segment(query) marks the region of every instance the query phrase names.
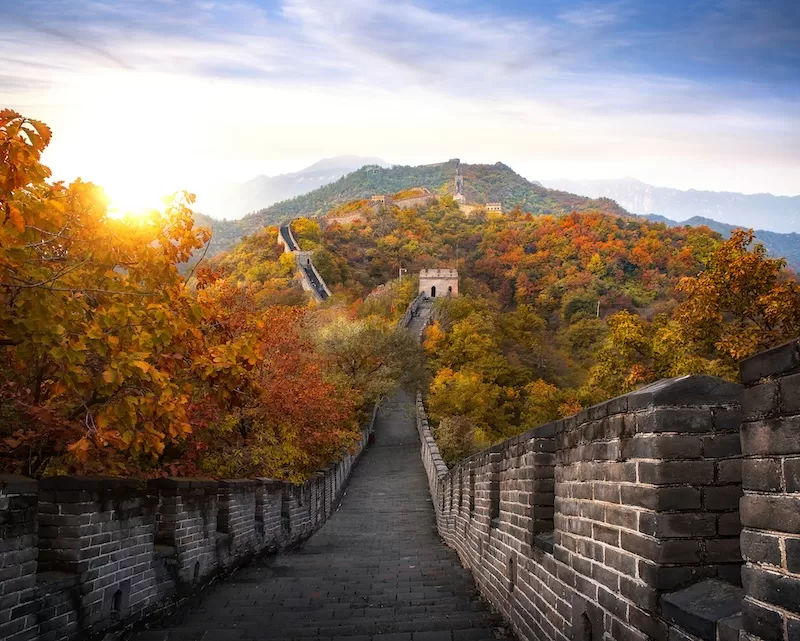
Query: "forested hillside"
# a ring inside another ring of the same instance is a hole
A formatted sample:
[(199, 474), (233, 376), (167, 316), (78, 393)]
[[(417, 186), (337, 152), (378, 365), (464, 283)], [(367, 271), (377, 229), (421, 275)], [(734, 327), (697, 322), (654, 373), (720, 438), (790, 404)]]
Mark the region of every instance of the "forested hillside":
[[(771, 256), (786, 259), (787, 265), (797, 272), (800, 271), (800, 233), (780, 233), (759, 229), (755, 233), (760, 241), (765, 247)], [(706, 226), (715, 231), (719, 232), (723, 237), (728, 238), (737, 227), (699, 216), (696, 216), (682, 222), (678, 222), (659, 215), (652, 214), (645, 217), (655, 222), (661, 222), (671, 227), (682, 226)]]
[(783, 269), (781, 261), (769, 259), (748, 233), (735, 232), (728, 242), (708, 227), (671, 227), (636, 217), (611, 215), (595, 211), (556, 216), (521, 213), (463, 215), (452, 198), (444, 197), (437, 203), (414, 210), (362, 208), (361, 222), (331, 225), (323, 230), (312, 221), (302, 221), (307, 248), (315, 249), (315, 263), (338, 299), (353, 303), (398, 274), (401, 267), (412, 273), (427, 267), (459, 266), (461, 298), (436, 302), (434, 324), (427, 332), (425, 343), (432, 379), (427, 400), (443, 452), (451, 461), (498, 440), (662, 377), (700, 372), (735, 379), (737, 360), (800, 332), (800, 291), (792, 274)]
[[(416, 187), (425, 187), (438, 194), (454, 194), (454, 180), (457, 163), (453, 160), (444, 163), (422, 166), (364, 167), (314, 191), (276, 204), (236, 221), (218, 221), (203, 217), (200, 221), (211, 226), (214, 232), (210, 254), (230, 248), (240, 238), (264, 227), (297, 217), (321, 217), (334, 208), (349, 202), (385, 193), (392, 194)], [(491, 165), (477, 165), (461, 164), (464, 181), (464, 192), (468, 201), (483, 204), (487, 202), (501, 202), (506, 210), (518, 207), (524, 212), (535, 214), (561, 214), (577, 211), (597, 210), (620, 215), (627, 213), (613, 201), (606, 199), (591, 199), (545, 188), (524, 178), (502, 163)]]

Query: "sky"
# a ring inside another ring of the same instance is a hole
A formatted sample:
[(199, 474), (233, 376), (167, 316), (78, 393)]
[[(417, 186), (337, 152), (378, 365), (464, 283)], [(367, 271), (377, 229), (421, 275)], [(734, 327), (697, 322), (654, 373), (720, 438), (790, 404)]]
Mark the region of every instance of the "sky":
[(346, 154), (377, 156), (395, 164), (424, 164), (458, 157), (469, 163), (502, 161), (531, 180), (633, 177), (660, 186), (788, 195), (800, 194), (800, 3), (795, 0), (649, 0), (645, 1), (433, 0), (0, 0), (0, 105), (49, 123), (55, 138), (44, 158), (58, 180), (81, 177), (105, 186), (112, 197), (133, 202), (179, 189), (193, 190), (201, 197), (219, 184), (298, 170), (324, 157)]

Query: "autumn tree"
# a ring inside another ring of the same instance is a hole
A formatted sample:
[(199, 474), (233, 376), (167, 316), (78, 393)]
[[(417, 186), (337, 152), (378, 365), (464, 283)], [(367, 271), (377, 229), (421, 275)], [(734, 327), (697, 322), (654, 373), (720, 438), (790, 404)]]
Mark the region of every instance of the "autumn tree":
[(629, 391), (642, 384), (666, 377), (704, 373), (734, 380), (738, 379), (738, 361), (800, 335), (800, 287), (793, 275), (784, 269), (785, 260), (767, 258), (765, 247), (757, 243), (750, 249), (754, 239), (752, 230), (733, 231), (729, 240), (719, 245), (707, 258), (706, 269), (696, 276), (684, 278), (678, 286), (684, 297), (670, 318), (663, 314), (650, 321), (628, 312), (621, 312), (608, 319), (609, 331), (592, 372), (585, 394), (598, 400)]
[(753, 230), (736, 229), (729, 239), (711, 254), (704, 271), (696, 277), (686, 278), (679, 284), (687, 299), (676, 309), (674, 318), (681, 328), (683, 336), (713, 357), (719, 357), (732, 363), (800, 335), (800, 286), (794, 276), (786, 272), (784, 259), (768, 258), (764, 245), (754, 242)]
[(365, 408), (385, 396), (398, 385), (418, 385), (425, 377), (421, 350), (415, 338), (404, 329), (399, 329), (392, 323), (373, 316), (353, 320), (339, 313), (333, 319), (316, 330), (314, 338), (316, 346), (332, 365), (335, 378), (350, 386), (357, 396), (358, 405)]
[(315, 346), (308, 309), (267, 305), (266, 301), (296, 288), (273, 286), (288, 280), (289, 272), (275, 243), (275, 229), (254, 235), (237, 250), (210, 265), (198, 265), (186, 280), (178, 268), (209, 241), (209, 231), (194, 227), (190, 195), (178, 195), (161, 210), (117, 219), (108, 216), (103, 191), (89, 183), (49, 183), (49, 172), (38, 160), (51, 135), (45, 125), (6, 110), (0, 113), (0, 212), (0, 408), (0, 467), (36, 476), (66, 472), (141, 475), (269, 476), (297, 480), (335, 459), (359, 437), (358, 400), (372, 394), (378, 378), (388, 387), (402, 368), (392, 361), (374, 377), (342, 378), (329, 357)]
[(79, 468), (123, 472), (131, 461), (141, 458), (152, 459), (163, 452), (167, 440), (184, 438), (190, 432), (185, 372), (202, 341), (194, 324), (201, 313), (187, 292), (177, 266), (210, 239), (208, 231), (193, 227), (189, 196), (176, 197), (163, 212), (155, 211), (140, 219), (116, 220), (107, 217), (104, 194), (92, 184), (77, 181), (69, 185), (46, 182), (50, 171), (38, 161), (51, 136), (47, 126), (8, 110), (0, 112), (0, 207), (5, 215), (0, 230), (0, 351), (2, 362), (0, 385), (5, 402), (2, 454), (21, 462), (16, 470), (30, 474)]
[(443, 458), (448, 465), (453, 465), (479, 451), (488, 444), (479, 439), (474, 422), (468, 417), (461, 415), (457, 416), (445, 416), (433, 429), (433, 433)]
[(206, 311), (201, 328), (211, 348), (197, 360), (198, 377), (204, 384), (205, 395), (194, 395), (194, 424), (201, 427), (176, 454), (177, 463), (186, 471), (196, 470), (203, 475), (230, 477), (263, 476), (301, 481), (310, 473), (326, 465), (359, 438), (360, 429), (355, 412), (357, 392), (347, 385), (334, 381), (326, 359), (312, 346), (309, 310), (274, 306), (261, 311), (247, 289), (222, 280), (200, 292), (200, 301)]

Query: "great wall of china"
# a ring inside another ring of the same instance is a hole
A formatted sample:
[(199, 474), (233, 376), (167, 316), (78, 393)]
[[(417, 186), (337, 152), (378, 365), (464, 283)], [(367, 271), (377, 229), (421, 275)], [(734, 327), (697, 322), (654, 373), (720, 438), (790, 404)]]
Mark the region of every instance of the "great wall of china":
[(310, 292), (314, 299), (320, 302), (325, 300), (332, 294), (314, 265), (311, 258), (312, 252), (306, 252), (301, 250), (292, 233), (291, 221), (280, 225), (278, 235), (278, 241), (284, 248), (284, 252), (293, 254), (298, 267), (303, 289)]
[[(472, 574), (481, 594), (519, 639), (527, 641), (800, 641), (800, 338), (741, 362), (741, 385), (705, 376), (687, 376), (658, 382), (505, 441), (447, 469), (433, 438), (421, 394), (417, 397), (415, 415), (420, 451), (438, 532)], [(0, 638), (4, 641), (72, 641), (96, 638), (144, 620), (154, 621), (196, 598), (198, 591), (255, 558), (299, 544), (327, 522), (344, 491), (353, 467), (367, 446), (377, 417), (375, 413), (355, 449), (299, 487), (272, 480), (134, 479), (54, 477), (37, 480), (0, 475)], [(430, 302), (418, 296), (400, 322), (421, 336), (430, 312)], [(453, 623), (428, 617), (425, 630), (451, 630)], [(299, 251), (287, 225), (280, 230), (287, 251)], [(380, 623), (362, 627), (377, 641)], [(364, 590), (379, 590), (367, 576)], [(382, 493), (378, 482), (365, 491)]]
[(483, 595), (504, 617), (522, 640), (719, 641), (797, 641), (800, 637), (800, 338), (741, 363), (742, 386), (706, 376), (689, 376), (661, 381), (508, 440), (447, 469), (432, 436), (421, 397), (417, 401), (420, 442), (440, 534), (471, 570)]

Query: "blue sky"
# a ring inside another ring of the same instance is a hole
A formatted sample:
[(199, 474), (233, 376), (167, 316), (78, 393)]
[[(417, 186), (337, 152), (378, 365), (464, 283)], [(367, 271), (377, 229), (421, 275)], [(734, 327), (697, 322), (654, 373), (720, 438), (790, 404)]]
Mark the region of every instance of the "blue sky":
[(58, 177), (81, 175), (122, 188), (126, 179), (201, 190), (218, 180), (246, 180), (254, 175), (294, 170), (323, 156), (350, 153), (381, 156), (393, 163), (431, 162), (457, 156), (469, 162), (506, 162), (529, 178), (599, 178), (629, 175), (660, 185), (795, 195), (800, 186), (800, 3), (788, 0), (672, 0), (594, 2), (439, 0), (237, 0), (233, 2), (161, 0), (0, 0), (0, 103), (52, 123), (57, 135), (48, 159)]

